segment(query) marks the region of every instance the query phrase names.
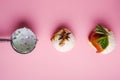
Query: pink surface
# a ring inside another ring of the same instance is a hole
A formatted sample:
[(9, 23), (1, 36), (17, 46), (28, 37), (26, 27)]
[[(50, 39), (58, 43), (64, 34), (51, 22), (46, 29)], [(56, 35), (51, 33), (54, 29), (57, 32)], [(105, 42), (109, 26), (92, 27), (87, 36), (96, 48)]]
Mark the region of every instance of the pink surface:
[[(0, 0), (0, 38), (4, 37), (9, 38), (14, 30), (18, 28), (18, 24), (25, 21), (36, 34), (39, 41), (38, 42), (36, 47), (33, 52), (30, 53), (25, 55), (19, 54), (13, 50), (10, 44), (11, 43), (0, 43), (0, 80), (120, 80), (120, 25), (120, 0)], [(94, 28), (96, 24), (97, 24), (100, 23), (106, 25), (114, 32), (116, 38), (117, 44), (116, 48), (115, 49), (112, 53), (107, 55), (103, 55), (95, 53), (94, 49), (89, 46), (87, 37), (92, 29)], [(55, 50), (52, 45), (50, 41), (50, 38), (53, 32), (62, 24), (68, 25), (67, 27), (72, 30), (74, 34), (76, 37), (76, 44), (74, 48), (70, 51), (66, 53), (61, 53)]]

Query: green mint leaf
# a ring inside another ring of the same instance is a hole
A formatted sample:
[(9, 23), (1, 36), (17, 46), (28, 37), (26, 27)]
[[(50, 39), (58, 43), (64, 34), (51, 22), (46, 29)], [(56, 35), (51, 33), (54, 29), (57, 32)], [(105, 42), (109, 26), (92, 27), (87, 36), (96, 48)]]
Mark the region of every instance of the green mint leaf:
[(96, 40), (98, 42), (99, 42), (103, 49), (104, 49), (108, 46), (109, 40), (108, 42), (108, 37), (106, 36), (102, 37), (101, 37)]
[(108, 33), (102, 26), (98, 25), (97, 25), (95, 29), (95, 33), (100, 34), (107, 35)]

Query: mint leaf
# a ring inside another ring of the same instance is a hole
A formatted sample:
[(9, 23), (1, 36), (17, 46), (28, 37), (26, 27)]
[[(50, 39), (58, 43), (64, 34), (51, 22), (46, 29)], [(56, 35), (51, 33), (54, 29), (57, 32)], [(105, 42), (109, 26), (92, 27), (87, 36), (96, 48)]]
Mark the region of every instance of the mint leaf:
[(95, 33), (99, 34), (108, 35), (108, 33), (102, 26), (98, 25), (97, 25), (95, 29)]
[(104, 50), (108, 45), (109, 41), (108, 42), (108, 37), (106, 36), (99, 38), (96, 40), (99, 44), (100, 42), (100, 44)]

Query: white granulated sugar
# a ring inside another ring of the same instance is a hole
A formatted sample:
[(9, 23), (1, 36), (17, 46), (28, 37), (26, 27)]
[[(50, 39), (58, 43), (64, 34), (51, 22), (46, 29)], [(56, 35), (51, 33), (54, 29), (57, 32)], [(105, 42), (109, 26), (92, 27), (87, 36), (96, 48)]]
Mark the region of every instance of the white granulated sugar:
[(11, 36), (12, 42), (11, 43), (13, 47), (17, 52), (22, 53), (29, 53), (30, 52), (35, 48), (37, 39), (36, 38), (35, 34), (29, 29), (27, 28), (19, 28), (21, 29), (17, 29), (12, 35), (12, 38)]

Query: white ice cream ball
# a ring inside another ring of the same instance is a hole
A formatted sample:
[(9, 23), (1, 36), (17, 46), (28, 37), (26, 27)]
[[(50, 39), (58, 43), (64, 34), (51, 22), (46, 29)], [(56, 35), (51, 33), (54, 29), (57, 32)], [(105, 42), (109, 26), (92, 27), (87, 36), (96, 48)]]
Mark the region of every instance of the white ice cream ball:
[[(102, 54), (108, 54), (112, 52), (115, 48), (116, 46), (116, 42), (115, 37), (112, 31), (111, 31), (106, 28), (104, 28), (108, 33), (109, 34), (108, 37), (109, 44), (108, 45), (102, 52), (99, 53)], [(91, 46), (96, 50), (98, 50), (94, 47), (96, 46), (93, 46), (91, 42), (89, 42), (90, 46)]]
[(61, 29), (56, 33), (55, 33), (51, 39), (53, 45), (58, 51), (62, 52), (66, 52), (70, 50), (74, 47), (75, 42), (75, 38), (71, 31), (67, 30), (69, 29), (64, 28), (62, 29)]
[(24, 28), (17, 29), (12, 35), (11, 39), (12, 41), (11, 42), (12, 46), (14, 49), (16, 51), (20, 53), (25, 54), (30, 52), (35, 48), (36, 44), (37, 41), (36, 36), (30, 29), (24, 27)]

